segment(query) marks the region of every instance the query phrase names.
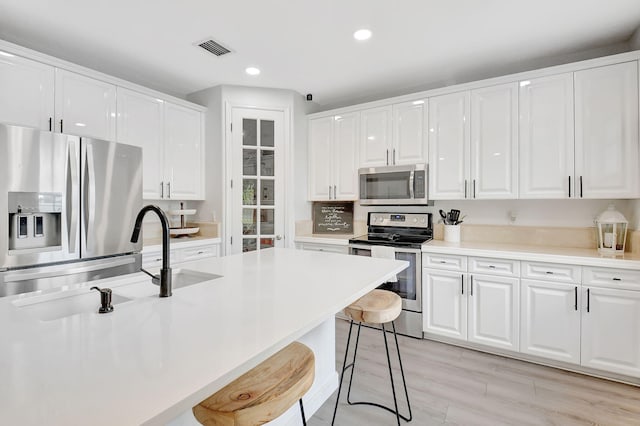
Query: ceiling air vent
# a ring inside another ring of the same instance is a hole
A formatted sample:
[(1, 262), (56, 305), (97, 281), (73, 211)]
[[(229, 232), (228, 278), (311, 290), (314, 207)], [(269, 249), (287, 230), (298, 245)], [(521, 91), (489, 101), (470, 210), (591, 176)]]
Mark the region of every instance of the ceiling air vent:
[(195, 43), (200, 47), (217, 56), (221, 56), (230, 53), (231, 51), (217, 42), (212, 39), (205, 39), (207, 40)]

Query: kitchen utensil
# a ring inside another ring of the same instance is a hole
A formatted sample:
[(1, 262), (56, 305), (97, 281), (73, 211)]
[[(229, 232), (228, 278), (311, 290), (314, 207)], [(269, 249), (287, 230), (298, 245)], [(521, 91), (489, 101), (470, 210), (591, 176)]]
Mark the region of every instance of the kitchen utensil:
[(454, 223), (457, 222), (460, 216), (460, 210), (456, 209), (452, 209), (451, 211), (452, 215), (452, 219)]
[(440, 215), (446, 224), (447, 218), (447, 217), (445, 213), (441, 208), (439, 211), (439, 213)]

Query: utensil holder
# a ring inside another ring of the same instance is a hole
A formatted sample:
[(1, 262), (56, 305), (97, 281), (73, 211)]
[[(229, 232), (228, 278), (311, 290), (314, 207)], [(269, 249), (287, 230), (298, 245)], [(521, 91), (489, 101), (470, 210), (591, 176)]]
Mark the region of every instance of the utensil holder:
[(461, 226), (459, 225), (444, 225), (444, 241), (446, 242), (459, 243), (461, 235), (460, 230)]

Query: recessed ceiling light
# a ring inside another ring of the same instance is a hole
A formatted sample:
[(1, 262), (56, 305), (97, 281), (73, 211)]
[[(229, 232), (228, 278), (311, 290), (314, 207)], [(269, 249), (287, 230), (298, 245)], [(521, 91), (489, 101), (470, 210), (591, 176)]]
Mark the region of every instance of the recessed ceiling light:
[(249, 67), (245, 69), (245, 72), (249, 75), (254, 76), (259, 75), (261, 71), (257, 68), (255, 67)]
[(366, 29), (361, 29), (354, 32), (353, 37), (357, 40), (362, 41), (367, 40), (372, 36), (372, 32), (370, 30)]

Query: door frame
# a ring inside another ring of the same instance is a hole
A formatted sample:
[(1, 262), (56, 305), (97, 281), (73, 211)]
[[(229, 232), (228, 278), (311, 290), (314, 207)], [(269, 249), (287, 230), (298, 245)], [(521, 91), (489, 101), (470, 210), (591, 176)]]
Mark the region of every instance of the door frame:
[(223, 251), (222, 255), (226, 255), (231, 252), (232, 220), (233, 211), (231, 182), (233, 174), (233, 151), (232, 147), (233, 139), (231, 128), (234, 109), (248, 109), (279, 112), (283, 112), (283, 158), (284, 174), (283, 178), (284, 194), (284, 227), (283, 231), (284, 247), (293, 247), (293, 236), (295, 232), (295, 223), (290, 219), (294, 217), (294, 170), (293, 150), (291, 146), (291, 136), (293, 132), (293, 121), (291, 117), (291, 108), (287, 106), (260, 106), (224, 101), (223, 118), (222, 122), (224, 127), (223, 134), (224, 142), (222, 148), (224, 161), (222, 165), (224, 179), (223, 202), (223, 225), (221, 229), (223, 243), (221, 245)]

